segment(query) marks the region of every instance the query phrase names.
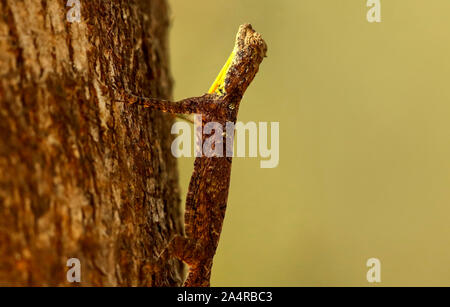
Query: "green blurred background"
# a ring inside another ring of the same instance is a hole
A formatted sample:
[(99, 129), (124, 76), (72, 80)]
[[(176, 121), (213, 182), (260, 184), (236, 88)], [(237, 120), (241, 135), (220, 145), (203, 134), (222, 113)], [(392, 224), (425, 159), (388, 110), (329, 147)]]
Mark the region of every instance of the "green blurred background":
[[(238, 25), (249, 22), (264, 36), (270, 51), (241, 105), (239, 121), (280, 121), (280, 165), (274, 169), (260, 169), (260, 158), (234, 158), (232, 179), (226, 218), (213, 269), (212, 286), (368, 286), (366, 260), (372, 257), (381, 259), (381, 286), (414, 285), (450, 285), (450, 89), (449, 84), (450, 62), (450, 0), (381, 0), (382, 23), (368, 23), (366, 0), (171, 0), (172, 26), (170, 37), (172, 74), (175, 80), (174, 99), (199, 95), (206, 92), (231, 51)], [(180, 183), (184, 200), (193, 166), (193, 159), (181, 158), (180, 163)]]

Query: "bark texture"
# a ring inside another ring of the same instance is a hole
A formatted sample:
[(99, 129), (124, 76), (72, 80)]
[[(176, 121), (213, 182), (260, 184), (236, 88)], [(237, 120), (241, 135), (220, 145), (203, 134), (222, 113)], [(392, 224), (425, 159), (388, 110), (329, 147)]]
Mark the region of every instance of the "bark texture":
[(170, 151), (172, 118), (159, 112), (115, 102), (115, 89), (123, 89), (149, 97), (171, 98), (171, 81), (168, 68), (167, 33), (169, 22), (166, 0), (107, 1), (103, 0), (81, 0), (81, 22), (67, 22), (67, 0), (0, 0), (0, 285), (69, 285), (66, 279), (68, 258), (78, 258), (81, 262), (81, 285), (138, 285), (161, 286), (180, 285), (183, 268), (180, 262), (173, 260), (163, 263), (156, 258), (171, 236), (182, 231), (176, 162)]

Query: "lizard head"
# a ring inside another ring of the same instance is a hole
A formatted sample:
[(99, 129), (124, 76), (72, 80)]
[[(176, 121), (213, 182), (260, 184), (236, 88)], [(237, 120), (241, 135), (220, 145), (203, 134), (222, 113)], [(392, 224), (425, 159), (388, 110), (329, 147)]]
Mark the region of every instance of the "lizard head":
[(211, 87), (208, 93), (222, 96), (226, 96), (230, 95), (235, 96), (242, 96), (249, 85), (252, 81), (258, 71), (259, 66), (266, 54), (267, 50), (267, 46), (261, 35), (254, 30), (250, 24), (245, 24), (240, 26), (239, 30), (237, 34), (234, 48), (229, 58)]

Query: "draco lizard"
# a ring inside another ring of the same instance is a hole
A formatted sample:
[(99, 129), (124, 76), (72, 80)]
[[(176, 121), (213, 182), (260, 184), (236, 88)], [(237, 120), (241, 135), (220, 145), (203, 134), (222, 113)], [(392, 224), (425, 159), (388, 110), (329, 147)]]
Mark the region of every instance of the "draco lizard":
[[(189, 265), (189, 274), (183, 286), (209, 286), (213, 258), (218, 244), (226, 209), (231, 170), (231, 158), (224, 153), (212, 157), (200, 156), (195, 159), (194, 169), (189, 186), (185, 208), (185, 236), (177, 235), (170, 241), (165, 251)], [(137, 96), (127, 93), (123, 93), (123, 100), (132, 103), (174, 114), (202, 114), (202, 130), (208, 122), (216, 122), (225, 127), (227, 122), (235, 123), (236, 121), (240, 102), (247, 88), (254, 78), (267, 51), (267, 46), (259, 33), (255, 32), (250, 24), (243, 24), (239, 29), (233, 51), (208, 93), (202, 96), (185, 99), (175, 102)], [(226, 144), (227, 139), (232, 142), (234, 135), (223, 134), (221, 141)], [(204, 143), (208, 136), (202, 134), (200, 147)]]

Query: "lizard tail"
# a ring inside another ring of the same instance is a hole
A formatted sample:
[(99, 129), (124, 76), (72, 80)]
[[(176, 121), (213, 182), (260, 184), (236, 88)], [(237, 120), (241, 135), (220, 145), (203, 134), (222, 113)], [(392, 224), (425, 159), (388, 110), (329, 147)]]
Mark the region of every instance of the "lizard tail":
[(210, 287), (210, 280), (212, 264), (212, 260), (208, 261), (202, 262), (197, 265), (190, 267), (189, 270), (187, 278), (184, 283), (183, 287)]

